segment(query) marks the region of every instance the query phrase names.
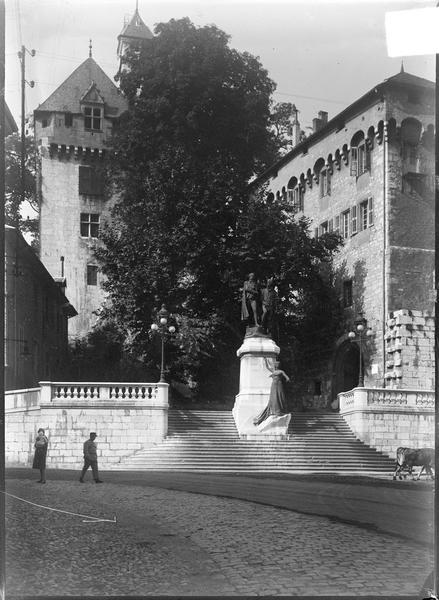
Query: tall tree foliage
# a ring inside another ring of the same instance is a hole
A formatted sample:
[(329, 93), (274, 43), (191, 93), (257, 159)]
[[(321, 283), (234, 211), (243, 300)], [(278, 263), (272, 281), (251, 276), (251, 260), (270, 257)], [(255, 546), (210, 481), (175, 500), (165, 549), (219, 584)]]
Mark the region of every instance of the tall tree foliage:
[(16, 133), (7, 137), (5, 141), (5, 220), (7, 224), (18, 228), (23, 233), (30, 233), (34, 241), (33, 246), (38, 247), (38, 207), (36, 191), (36, 168), (37, 152), (33, 138), (28, 135), (25, 140), (25, 146), (26, 154), (24, 180), (21, 173), (21, 137)]
[(112, 166), (113, 182), (119, 194), (111, 225), (103, 233), (104, 246), (99, 255), (106, 275), (112, 316), (129, 334), (132, 349), (150, 364), (158, 363), (158, 354), (147, 330), (163, 300), (177, 321), (178, 333), (170, 347), (174, 375), (184, 379), (215, 380), (215, 371), (222, 372), (234, 359), (236, 349), (242, 339), (239, 302), (241, 285), (249, 271), (255, 271), (260, 278), (276, 274), (286, 317), (295, 290), (309, 287), (312, 281), (320, 281), (319, 264), (329, 259), (337, 244), (334, 238), (310, 240), (306, 221), (295, 222), (285, 199), (267, 201), (264, 192), (249, 196), (248, 180), (271, 161), (276, 148), (270, 124), (270, 98), (275, 86), (256, 58), (229, 48), (227, 35), (213, 26), (197, 28), (187, 19), (157, 25), (155, 37), (128, 56), (128, 69), (120, 75), (120, 85), (129, 102), (129, 110), (114, 136), (115, 161)]

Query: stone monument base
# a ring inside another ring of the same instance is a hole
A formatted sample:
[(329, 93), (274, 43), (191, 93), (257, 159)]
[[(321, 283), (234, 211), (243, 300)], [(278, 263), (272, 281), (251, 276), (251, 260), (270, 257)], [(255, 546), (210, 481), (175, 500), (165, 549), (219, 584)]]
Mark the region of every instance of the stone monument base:
[(271, 416), (258, 426), (254, 425), (253, 421), (267, 406), (269, 399), (272, 380), (270, 376), (270, 372), (265, 363), (265, 358), (274, 361), (277, 357), (280, 350), (273, 340), (256, 328), (247, 328), (247, 332), (242, 345), (236, 353), (240, 359), (240, 387), (232, 412), (239, 435), (244, 439), (287, 439), (287, 429), (292, 415)]

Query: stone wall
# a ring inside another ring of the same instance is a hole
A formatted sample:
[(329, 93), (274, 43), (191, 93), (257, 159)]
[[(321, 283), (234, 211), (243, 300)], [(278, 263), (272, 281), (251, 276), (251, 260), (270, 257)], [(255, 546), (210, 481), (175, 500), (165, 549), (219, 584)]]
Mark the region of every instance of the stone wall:
[(433, 390), (435, 385), (434, 377), (435, 355), (434, 345), (435, 329), (435, 319), (433, 313), (429, 311), (411, 310), (400, 310), (390, 313), (385, 334), (387, 354), (386, 367), (386, 375), (387, 387), (394, 388), (408, 388), (422, 390)]
[[(390, 87), (383, 94), (366, 104), (359, 102), (354, 110), (348, 110), (328, 123), (327, 127), (302, 142), (273, 167), (267, 176), (268, 190), (275, 195), (287, 194), (288, 187), (301, 180), (303, 191), (303, 210), (297, 214), (309, 218), (314, 236), (339, 225), (345, 242), (334, 258), (334, 284), (343, 303), (341, 328), (349, 332), (360, 312), (375, 335), (368, 342), (365, 354), (365, 385), (385, 387), (388, 355), (384, 335), (389, 312), (404, 309), (428, 311), (434, 307), (434, 208), (432, 179), (434, 172), (434, 148), (425, 142), (425, 136), (434, 121), (432, 98), (433, 89), (424, 89), (415, 102), (410, 97), (410, 88)], [(367, 141), (370, 161), (367, 170), (358, 176), (352, 167), (352, 144), (360, 132)], [(323, 405), (332, 399), (340, 389), (333, 386), (335, 353), (327, 367), (319, 364)], [(413, 149), (416, 161), (408, 160), (405, 129), (415, 119), (420, 129)], [(321, 191), (317, 165), (323, 162), (331, 174), (330, 193)], [(369, 218), (359, 226), (359, 204), (372, 201), (373, 211)], [(343, 284), (352, 285), (352, 301), (345, 299), (343, 292)], [(410, 376), (405, 380), (405, 369), (402, 373), (404, 387), (418, 387)], [(342, 231), (342, 215), (349, 215), (349, 228)], [(432, 368), (421, 388), (431, 388)], [(310, 371), (307, 376), (314, 379), (314, 373)]]
[[(98, 270), (97, 285), (87, 285), (87, 265), (97, 265), (95, 250), (99, 242), (97, 238), (80, 236), (80, 213), (99, 213), (101, 226), (108, 220), (113, 200), (97, 196), (79, 195), (79, 166), (88, 164), (83, 157), (68, 156), (55, 154), (51, 155), (48, 149), (42, 148), (40, 152), (41, 186), (40, 247), (40, 259), (53, 277), (59, 277), (61, 273), (61, 257), (64, 257), (63, 269), (67, 284), (67, 295), (78, 313), (69, 323), (69, 337), (85, 336), (97, 322), (96, 312), (104, 302), (106, 295), (102, 288), (103, 274)], [(104, 162), (99, 159), (97, 164), (102, 166)]]
[(17, 466), (32, 467), (36, 432), (42, 426), (49, 439), (47, 467), (61, 469), (80, 469), (83, 463), (82, 447), (91, 430), (97, 432), (98, 460), (100, 469), (108, 469), (120, 463), (122, 459), (143, 448), (162, 442), (167, 433), (168, 412), (168, 384), (150, 384), (84, 383), (78, 384), (41, 382), (41, 388), (6, 393), (5, 417), (5, 462), (8, 467)]
[(435, 403), (434, 391), (404, 390), (390, 390), (382, 388), (356, 388), (352, 391), (339, 394), (340, 413), (359, 440), (391, 457), (395, 457), (397, 448), (401, 446), (416, 448), (426, 447), (433, 448), (435, 441), (434, 435)]

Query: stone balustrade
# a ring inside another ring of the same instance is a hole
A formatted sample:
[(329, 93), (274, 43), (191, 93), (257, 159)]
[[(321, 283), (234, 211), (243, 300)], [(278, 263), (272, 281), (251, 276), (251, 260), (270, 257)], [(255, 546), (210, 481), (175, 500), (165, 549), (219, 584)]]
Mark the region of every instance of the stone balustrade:
[(47, 462), (48, 468), (80, 468), (82, 463), (82, 446), (92, 430), (97, 432), (99, 464), (102, 469), (115, 467), (125, 457), (144, 448), (161, 442), (167, 436), (168, 416), (168, 383), (56, 382), (42, 381), (39, 388), (5, 392), (5, 461), (7, 466), (30, 466), (33, 458), (35, 437), (38, 428), (43, 427), (49, 439)]
[(434, 439), (435, 392), (426, 390), (411, 389), (363, 388), (356, 388), (338, 395), (340, 413), (348, 424), (358, 439), (384, 453), (394, 456), (398, 446), (417, 447), (434, 447)]
[(76, 405), (82, 401), (86, 401), (89, 406), (91, 401), (101, 404), (107, 402), (118, 402), (139, 404), (143, 405), (146, 401), (149, 406), (167, 406), (168, 400), (168, 384), (160, 383), (109, 383), (83, 382), (79, 383), (65, 382), (40, 382), (41, 390), (41, 402), (44, 404), (49, 403), (72, 402)]

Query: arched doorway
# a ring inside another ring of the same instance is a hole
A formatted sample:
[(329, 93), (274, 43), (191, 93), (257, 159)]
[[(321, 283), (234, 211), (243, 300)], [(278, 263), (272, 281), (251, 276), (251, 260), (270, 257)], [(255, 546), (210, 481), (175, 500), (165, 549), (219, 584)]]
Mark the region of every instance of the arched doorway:
[(339, 393), (350, 390), (358, 386), (359, 380), (359, 350), (358, 345), (349, 341), (346, 341), (341, 344), (336, 353), (334, 369), (334, 379), (332, 388), (333, 402)]

